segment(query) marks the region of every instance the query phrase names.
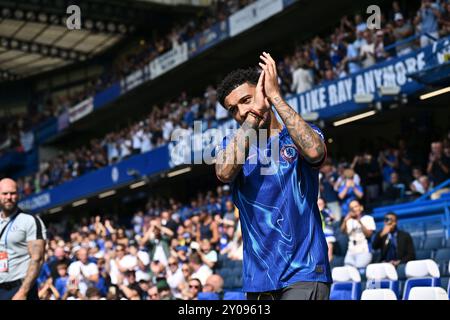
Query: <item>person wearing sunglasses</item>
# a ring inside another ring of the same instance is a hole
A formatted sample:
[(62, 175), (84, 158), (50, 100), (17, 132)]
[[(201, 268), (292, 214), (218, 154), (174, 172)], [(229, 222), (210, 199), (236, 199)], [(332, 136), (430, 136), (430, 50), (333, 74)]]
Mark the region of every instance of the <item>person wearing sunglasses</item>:
[(398, 219), (396, 213), (390, 212), (384, 216), (384, 226), (382, 230), (375, 235), (372, 245), (373, 249), (381, 249), (381, 254), (379, 262), (388, 262), (397, 267), (399, 265), (415, 259), (415, 248), (411, 237), (409, 233), (398, 229), (397, 224)]
[(198, 293), (201, 292), (202, 292), (202, 284), (200, 280), (196, 278), (192, 278), (189, 280), (188, 289), (188, 294), (189, 300), (198, 300)]

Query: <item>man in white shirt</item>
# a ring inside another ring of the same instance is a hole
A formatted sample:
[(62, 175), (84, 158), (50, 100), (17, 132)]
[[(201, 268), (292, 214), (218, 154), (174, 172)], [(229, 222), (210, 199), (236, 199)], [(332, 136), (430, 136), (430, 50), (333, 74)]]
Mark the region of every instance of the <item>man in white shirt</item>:
[(78, 288), (81, 294), (85, 295), (86, 291), (89, 287), (93, 287), (98, 282), (99, 278), (99, 271), (97, 266), (94, 262), (89, 262), (88, 257), (88, 251), (84, 248), (80, 248), (77, 252), (78, 261), (72, 262), (68, 268), (68, 272), (70, 281), (75, 281), (75, 283), (78, 283)]
[(347, 253), (344, 260), (345, 265), (350, 265), (359, 268), (364, 268), (371, 263), (372, 257), (369, 247), (368, 240), (376, 229), (375, 221), (370, 215), (363, 215), (363, 207), (357, 199), (350, 202), (349, 207), (350, 211), (345, 218), (341, 226), (341, 231), (349, 236), (349, 243)]
[(361, 45), (360, 54), (360, 58), (362, 61), (362, 66), (363, 68), (367, 68), (375, 64), (376, 63), (375, 54), (375, 45), (373, 41), (373, 36), (370, 30), (366, 30), (364, 33), (364, 38), (366, 41), (366, 43)]
[(301, 93), (306, 91), (312, 88), (313, 84), (313, 79), (312, 74), (309, 70), (305, 68), (305, 64), (303, 60), (299, 62), (299, 67), (293, 72), (292, 76), (292, 80), (291, 91), (295, 92), (296, 93)]
[(206, 265), (204, 264), (203, 263), (199, 253), (195, 252), (193, 253), (192, 253), (189, 260), (189, 264), (193, 271), (194, 271), (191, 276), (191, 280), (195, 278), (200, 280), (202, 286), (205, 285), (207, 279), (212, 273), (211, 269)]
[(167, 282), (171, 290), (173, 296), (178, 299), (181, 299), (182, 295), (180, 289), (179, 290), (180, 284), (185, 283), (185, 279), (177, 258), (178, 257), (172, 256), (168, 259), (167, 280)]

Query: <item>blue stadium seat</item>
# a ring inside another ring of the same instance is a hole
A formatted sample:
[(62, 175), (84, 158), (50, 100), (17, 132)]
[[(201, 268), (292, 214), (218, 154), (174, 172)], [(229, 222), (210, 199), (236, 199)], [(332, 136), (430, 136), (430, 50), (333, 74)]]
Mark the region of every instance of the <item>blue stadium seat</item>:
[(407, 280), (405, 284), (403, 299), (404, 300), (408, 300), (410, 290), (414, 287), (436, 287), (440, 286), (440, 278), (434, 278), (428, 277), (430, 278), (412, 278)]
[(199, 292), (198, 295), (198, 300), (220, 300), (220, 298), (218, 294), (214, 292)]
[(415, 250), (419, 250), (422, 249), (422, 246), (424, 238), (423, 237), (415, 236), (416, 237), (412, 237)]
[(331, 268), (343, 266), (344, 264), (344, 258), (346, 257), (342, 256), (334, 256), (333, 259), (330, 264)]
[(414, 260), (416, 261), (411, 261), (406, 264), (405, 272), (408, 279), (405, 284), (403, 292), (403, 300), (408, 300), (410, 292), (413, 287), (436, 287), (440, 286), (440, 275), (439, 268), (435, 261), (431, 260)]
[(361, 283), (359, 282), (336, 282), (332, 284), (331, 289), (330, 296), (330, 300), (359, 300), (361, 295)]
[(330, 298), (332, 300), (359, 300), (362, 292), (361, 288), (361, 276), (358, 270), (354, 267), (348, 266), (342, 267), (336, 267), (332, 269), (332, 273), (333, 283), (331, 287)]
[(450, 248), (441, 248), (443, 249), (438, 249), (436, 252), (434, 259), (435, 260), (438, 262), (443, 261), (447, 261), (447, 263), (450, 259)]
[(376, 250), (372, 252), (372, 259), (371, 263), (377, 263), (380, 259), (381, 255), (381, 251), (380, 250)]
[(237, 291), (229, 291), (224, 293), (224, 299), (222, 300), (246, 300), (246, 296), (245, 293)]
[(448, 291), (447, 289), (448, 289), (450, 284), (449, 281), (450, 278), (448, 277), (442, 277), (440, 278), (441, 286), (442, 288)]
[(406, 280), (406, 275), (405, 270), (406, 264), (399, 264), (397, 268), (397, 272), (399, 280)]
[(445, 277), (450, 276), (449, 266), (449, 262), (448, 260), (446, 261), (437, 261), (438, 265), (439, 265), (439, 269), (441, 277)]
[(347, 236), (342, 234), (343, 233), (339, 233), (335, 236), (336, 238), (336, 254), (341, 256), (345, 256), (346, 253), (348, 248), (348, 238)]
[(422, 250), (417, 250), (416, 253), (416, 259), (418, 260), (431, 259), (432, 255), (432, 250), (428, 249), (429, 250), (424, 249)]
[(400, 299), (400, 281), (388, 280), (378, 280), (376, 281), (372, 280), (368, 280), (366, 284), (366, 289), (389, 289), (393, 291), (398, 299)]
[(435, 237), (427, 237), (424, 242), (423, 249), (426, 250), (435, 250), (439, 249), (443, 247), (443, 237), (437, 236)]
[(220, 300), (220, 298), (218, 294), (217, 293), (209, 292), (202, 292), (198, 293), (198, 300)]
[(449, 282), (447, 277), (448, 284), (447, 287), (447, 292), (450, 300), (450, 280)]

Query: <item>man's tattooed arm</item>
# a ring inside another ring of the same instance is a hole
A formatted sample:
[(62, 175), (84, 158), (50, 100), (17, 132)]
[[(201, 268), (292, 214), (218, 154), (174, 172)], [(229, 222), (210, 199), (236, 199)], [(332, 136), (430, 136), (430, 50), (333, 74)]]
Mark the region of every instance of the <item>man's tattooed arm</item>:
[(248, 154), (250, 143), (254, 139), (256, 139), (256, 132), (255, 128), (257, 127), (260, 120), (256, 118), (253, 114), (249, 113), (246, 119), (240, 128), (238, 129), (236, 134), (226, 148), (218, 152), (215, 165), (216, 175), (220, 181), (227, 183), (232, 182), (241, 169)]
[(320, 137), (297, 112), (290, 107), (279, 95), (271, 99), (277, 111), (284, 123), (295, 144), (307, 161), (313, 164), (321, 161), (325, 154), (325, 145)]
[(46, 240), (39, 240), (28, 241), (28, 249), (30, 256), (30, 263), (25, 277), (20, 288), (16, 294), (12, 299), (18, 299), (20, 300), (25, 299), (29, 291), (33, 286), (39, 274), (44, 261), (45, 249)]

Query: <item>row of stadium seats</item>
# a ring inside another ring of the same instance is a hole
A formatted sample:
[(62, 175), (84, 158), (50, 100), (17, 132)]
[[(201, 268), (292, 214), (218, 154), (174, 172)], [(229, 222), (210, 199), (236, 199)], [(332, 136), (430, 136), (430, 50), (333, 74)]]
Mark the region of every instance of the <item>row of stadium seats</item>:
[[(368, 265), (363, 273), (351, 266), (335, 267), (332, 270), (333, 283), (331, 289), (330, 299), (335, 300), (355, 300), (384, 299), (395, 300), (399, 299), (408, 300), (448, 300), (450, 297), (450, 287), (448, 277), (442, 277), (437, 263), (431, 259), (410, 261), (404, 267), (404, 271), (400, 267), (397, 271), (391, 263), (377, 263)], [(403, 271), (407, 281), (402, 281), (400, 275)], [(450, 267), (447, 260), (447, 272), (450, 272)], [(377, 290), (374, 292), (368, 292), (366, 291)], [(366, 281), (362, 281), (365, 277)]]
[(224, 289), (233, 291), (238, 291), (242, 286), (242, 270), (243, 266), (242, 261), (236, 260), (232, 260), (224, 256), (220, 256), (217, 266), (216, 272), (224, 279)]

